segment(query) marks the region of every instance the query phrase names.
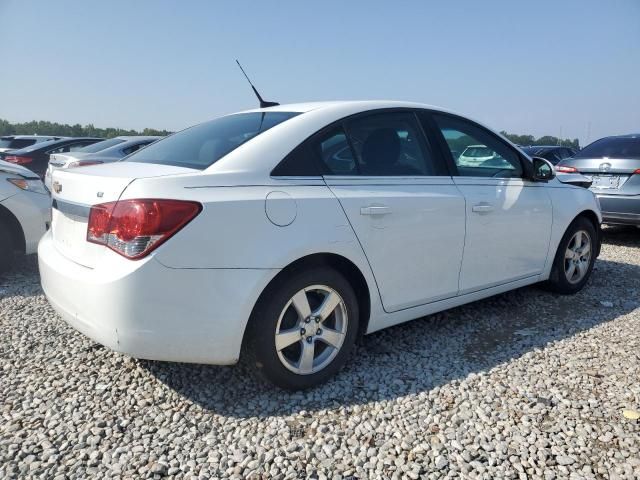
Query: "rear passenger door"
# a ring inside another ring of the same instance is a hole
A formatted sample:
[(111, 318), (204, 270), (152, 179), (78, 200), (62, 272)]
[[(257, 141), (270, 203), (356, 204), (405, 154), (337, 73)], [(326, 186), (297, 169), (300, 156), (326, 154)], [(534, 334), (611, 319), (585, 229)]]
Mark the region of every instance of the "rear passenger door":
[[(552, 224), (552, 205), (544, 183), (531, 181), (526, 178), (524, 160), (515, 149), (492, 132), (466, 119), (448, 114), (434, 113), (423, 117), (436, 137), (433, 143), (438, 143), (454, 174), (453, 180), (466, 199), (466, 235), (460, 279), (460, 295), (523, 279), (530, 278), (542, 273), (546, 260)], [(481, 162), (472, 166), (460, 161), (460, 156), (455, 152), (462, 152), (471, 145), (484, 147), (485, 152)]]
[(465, 224), (465, 202), (462, 194), (456, 187), (443, 162), (432, 152), (415, 113), (411, 110), (368, 113), (348, 119), (319, 134), (312, 142), (311, 147), (323, 167), (325, 181), (338, 199), (350, 222), (370, 264), (378, 285), (385, 311), (391, 312), (451, 297), (457, 295), (460, 264), (462, 258)]

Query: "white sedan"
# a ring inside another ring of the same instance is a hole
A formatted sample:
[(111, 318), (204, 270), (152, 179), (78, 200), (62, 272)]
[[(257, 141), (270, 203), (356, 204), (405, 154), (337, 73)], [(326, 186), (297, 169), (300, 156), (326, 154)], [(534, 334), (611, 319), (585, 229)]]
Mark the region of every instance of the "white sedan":
[[(357, 336), (539, 281), (559, 293), (576, 293), (586, 284), (599, 251), (601, 213), (595, 196), (586, 188), (561, 182), (546, 159), (530, 159), (502, 136), (464, 117), (422, 104), (372, 101), (284, 105), (232, 114), (193, 127), (163, 139), (117, 163), (53, 172), (53, 226), (39, 244), (39, 261), (43, 288), (53, 307), (76, 329), (110, 348), (139, 358), (232, 365), (245, 353), (266, 377), (281, 387), (297, 389), (313, 386), (327, 380), (347, 361)], [(462, 151), (470, 145), (483, 145), (504, 161), (493, 167), (457, 167), (452, 151)]]
[(37, 175), (24, 167), (0, 160), (0, 274), (11, 266), (16, 254), (30, 254), (35, 253), (39, 241), (49, 226), (51, 201), (49, 193)]

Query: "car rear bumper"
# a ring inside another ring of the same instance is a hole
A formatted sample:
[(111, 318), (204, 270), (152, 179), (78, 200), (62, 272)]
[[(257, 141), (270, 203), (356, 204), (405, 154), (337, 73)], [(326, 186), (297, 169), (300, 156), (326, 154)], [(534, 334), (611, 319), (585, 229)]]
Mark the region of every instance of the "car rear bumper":
[(47, 298), (55, 310), (74, 328), (97, 342), (117, 351), (139, 358), (170, 361), (218, 364), (232, 364), (238, 360), (246, 324), (256, 299), (277, 271), (253, 269), (176, 269), (165, 267), (152, 256), (138, 261), (127, 260), (112, 252), (105, 252), (106, 260), (94, 269), (81, 266), (62, 255), (56, 248), (50, 232), (41, 241), (38, 250), (42, 286)]
[(602, 195), (596, 194), (601, 207), (603, 218), (603, 223), (627, 224), (634, 225), (640, 225), (640, 195)]

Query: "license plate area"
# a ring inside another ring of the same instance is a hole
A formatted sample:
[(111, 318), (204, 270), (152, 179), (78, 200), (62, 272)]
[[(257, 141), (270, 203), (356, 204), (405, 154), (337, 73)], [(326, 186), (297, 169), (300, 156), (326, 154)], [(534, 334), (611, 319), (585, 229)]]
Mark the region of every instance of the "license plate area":
[(627, 177), (618, 175), (590, 175), (592, 182), (591, 188), (600, 189), (598, 190), (607, 189), (618, 189), (626, 181)]

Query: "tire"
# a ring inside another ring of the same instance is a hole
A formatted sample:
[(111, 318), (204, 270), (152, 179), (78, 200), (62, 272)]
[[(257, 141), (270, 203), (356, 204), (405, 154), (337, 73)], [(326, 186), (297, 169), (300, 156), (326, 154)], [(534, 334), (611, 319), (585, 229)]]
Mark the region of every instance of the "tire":
[(9, 226), (0, 221), (0, 273), (7, 271), (11, 266), (15, 258), (15, 248), (11, 234), (9, 230)]
[[(556, 254), (549, 279), (545, 285), (548, 290), (561, 294), (574, 294), (580, 291), (587, 282), (593, 269), (598, 247), (598, 239), (596, 229), (592, 222), (584, 217), (577, 217), (570, 225), (561, 240)], [(587, 253), (587, 244), (589, 248)]]
[[(279, 387), (289, 390), (302, 390), (322, 384), (335, 374), (345, 363), (353, 348), (358, 332), (359, 307), (353, 288), (341, 274), (332, 268), (322, 266), (294, 272), (267, 288), (259, 300), (249, 321), (246, 351), (252, 364), (262, 376)], [(324, 313), (321, 306), (327, 307)]]

